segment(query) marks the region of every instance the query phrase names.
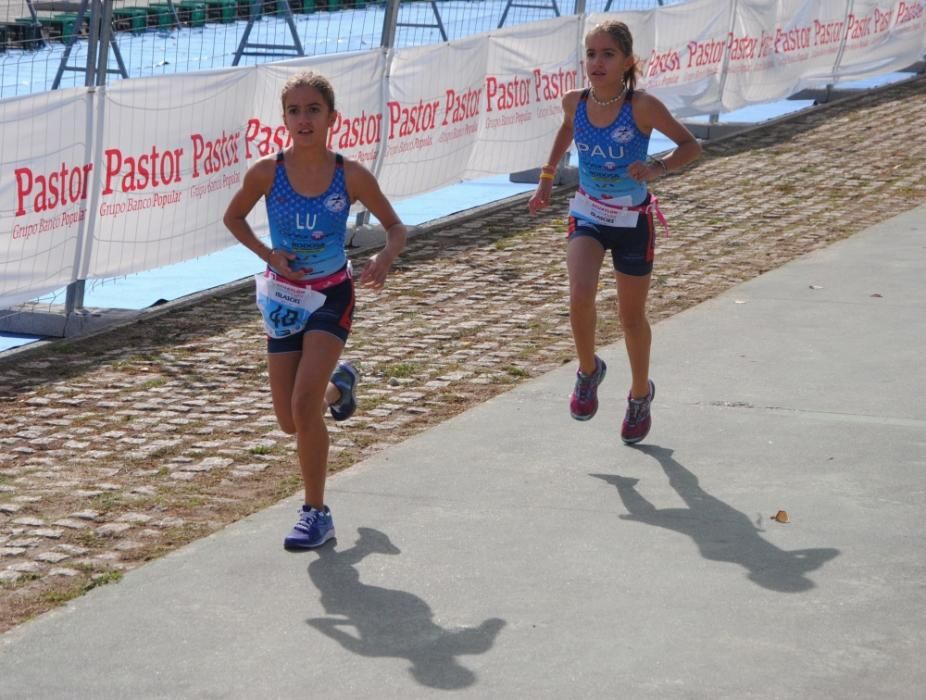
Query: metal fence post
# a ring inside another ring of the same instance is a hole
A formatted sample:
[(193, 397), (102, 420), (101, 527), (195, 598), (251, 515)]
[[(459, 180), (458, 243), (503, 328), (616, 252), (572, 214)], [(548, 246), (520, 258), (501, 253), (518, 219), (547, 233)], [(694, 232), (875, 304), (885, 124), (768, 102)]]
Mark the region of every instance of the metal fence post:
[[(381, 48), (385, 49), (388, 57), (389, 50), (393, 48), (395, 40), (399, 12), (400, 0), (387, 0), (381, 36)], [(366, 210), (357, 213), (355, 220), (355, 226), (360, 227), (369, 224), (370, 218), (370, 212)], [(380, 147), (380, 152), (373, 164), (373, 174), (377, 176), (384, 153), (385, 145), (384, 140), (381, 136)]]

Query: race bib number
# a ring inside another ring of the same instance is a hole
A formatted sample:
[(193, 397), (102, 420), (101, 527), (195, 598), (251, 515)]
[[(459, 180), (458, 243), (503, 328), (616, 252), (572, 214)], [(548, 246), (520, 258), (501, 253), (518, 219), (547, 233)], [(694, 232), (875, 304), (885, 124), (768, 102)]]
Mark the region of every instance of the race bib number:
[(632, 228), (637, 226), (639, 216), (639, 212), (623, 208), (632, 206), (631, 196), (619, 197), (609, 199), (607, 203), (593, 199), (582, 193), (577, 193), (569, 203), (569, 211), (570, 215), (595, 223), (612, 227)]
[(256, 303), (261, 312), (265, 330), (268, 336), (278, 339), (287, 337), (304, 329), (311, 315), (325, 303), (326, 295), (311, 289), (296, 286), (262, 273), (255, 275), (256, 291)]

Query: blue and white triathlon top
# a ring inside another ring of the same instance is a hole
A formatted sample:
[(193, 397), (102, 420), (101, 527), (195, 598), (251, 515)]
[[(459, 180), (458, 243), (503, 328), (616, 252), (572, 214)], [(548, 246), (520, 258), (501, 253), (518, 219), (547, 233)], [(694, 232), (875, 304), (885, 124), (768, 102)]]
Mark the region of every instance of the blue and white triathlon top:
[(633, 161), (647, 161), (650, 137), (641, 132), (633, 118), (632, 109), (633, 92), (628, 92), (618, 115), (611, 124), (603, 128), (597, 127), (590, 122), (587, 113), (588, 89), (579, 100), (574, 118), (574, 138), (579, 158), (579, 182), (582, 189), (589, 196), (597, 200), (619, 198), (631, 205), (641, 204), (646, 198), (648, 191), (646, 183), (635, 180), (627, 175), (627, 168)]
[(284, 164), (284, 155), (281, 150), (277, 156), (274, 180), (266, 201), (272, 248), (296, 254), (296, 259), (289, 262), (292, 270), (312, 270), (305, 275), (307, 280), (325, 277), (338, 271), (348, 263), (345, 248), (347, 224), (350, 207), (350, 199), (346, 188), (343, 157), (337, 153), (335, 173), (327, 190), (318, 197), (306, 197), (294, 191), (287, 177)]

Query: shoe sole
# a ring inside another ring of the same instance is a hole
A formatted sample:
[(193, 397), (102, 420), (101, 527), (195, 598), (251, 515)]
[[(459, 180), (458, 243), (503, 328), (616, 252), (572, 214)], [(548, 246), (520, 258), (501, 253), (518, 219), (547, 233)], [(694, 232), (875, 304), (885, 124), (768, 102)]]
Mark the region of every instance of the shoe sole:
[[(592, 419), (597, 413), (598, 407), (596, 406), (595, 410), (590, 414), (586, 416), (578, 415), (574, 413), (570, 410), (570, 414), (573, 419), (582, 422)], [(602, 359), (602, 370), (601, 375), (596, 386), (596, 393), (598, 388), (605, 379), (607, 369), (607, 365)]]
[(592, 419), (597, 413), (597, 408), (596, 411), (588, 415), (581, 416), (574, 413), (570, 412), (572, 418), (577, 421), (584, 422)]
[(335, 530), (332, 528), (319, 543), (310, 545), (295, 544), (284, 541), (284, 549), (287, 551), (304, 551), (320, 547), (335, 537)]
[(343, 362), (339, 369), (342, 365), (344, 369), (353, 379), (351, 385), (350, 392), (352, 399), (353, 405), (346, 415), (342, 413), (338, 415), (333, 407), (329, 407), (330, 412), (333, 419), (338, 422), (349, 419), (356, 412), (357, 402), (354, 394), (356, 387), (360, 380), (359, 372), (354, 368), (352, 364), (348, 362)]
[(638, 443), (645, 439), (649, 432), (647, 429), (647, 432), (637, 438), (629, 439), (622, 438), (623, 443), (626, 445), (633, 445)]

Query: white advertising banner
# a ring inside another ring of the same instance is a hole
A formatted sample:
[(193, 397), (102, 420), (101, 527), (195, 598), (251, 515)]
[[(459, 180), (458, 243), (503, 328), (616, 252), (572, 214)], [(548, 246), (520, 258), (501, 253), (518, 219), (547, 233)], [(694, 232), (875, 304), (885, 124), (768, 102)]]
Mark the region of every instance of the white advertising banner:
[[(721, 105), (722, 76), (728, 47), (733, 3), (715, 0), (697, 0), (692, 2), (646, 11), (622, 13), (617, 18), (627, 23), (634, 40), (634, 51), (640, 62), (640, 74), (638, 86), (658, 96), (672, 113), (679, 117), (718, 111)], [(616, 18), (613, 14), (598, 14), (588, 15), (585, 24), (585, 33), (600, 22)]]
[(700, 0), (642, 12), (587, 15), (585, 31), (603, 20), (616, 18), (626, 22), (634, 35), (634, 49), (641, 62), (640, 85), (657, 95), (678, 118), (730, 111), (749, 105), (782, 99), (801, 90), (901, 69), (920, 59), (926, 49), (926, 0), (894, 0), (893, 4), (869, 0)]
[(489, 43), (488, 65), (485, 73), (479, 137), (472, 154), (466, 177), (476, 177), (522, 170), (540, 165), (549, 153), (555, 134), (563, 121), (562, 100), (567, 92), (581, 87), (584, 83), (578, 52), (582, 17), (572, 16), (548, 21), (516, 26), (492, 34)]
[(396, 52), (391, 65), (388, 97), (382, 117), (387, 150), (379, 175), (381, 186), (387, 197), (398, 199), (446, 186), (463, 179), (478, 132), (479, 116), (484, 109), (485, 81), (489, 42), (484, 35), (444, 44), (406, 49)]
[(85, 230), (94, 174), (92, 151), (92, 116), (95, 96), (83, 89), (58, 91), (0, 102), (0, 268), (0, 300), (5, 308), (60, 288), (75, 279), (81, 233)]
[(827, 27), (843, 20), (846, 9), (846, 1), (816, 0), (740, 0), (736, 6), (734, 27), (730, 45), (744, 47), (746, 51), (730, 52), (724, 88), (722, 111), (730, 111), (749, 104), (783, 98), (805, 87), (820, 87), (830, 81), (838, 54), (839, 43), (828, 42), (825, 31), (820, 31), (815, 42), (814, 27)]
[(256, 72), (232, 70), (135, 80), (120, 81), (104, 91), (102, 102), (106, 127), (101, 129), (96, 184), (98, 196), (93, 212), (93, 235), (82, 278), (121, 275), (185, 260), (227, 247), (230, 240), (220, 223), (231, 194), (240, 184), (246, 155), (243, 149)]
[(874, 0), (853, 0), (850, 11), (842, 28), (835, 28), (845, 33), (845, 47), (836, 73), (840, 80), (855, 80), (905, 68), (917, 57), (926, 54), (926, 0), (900, 0), (893, 3)]

